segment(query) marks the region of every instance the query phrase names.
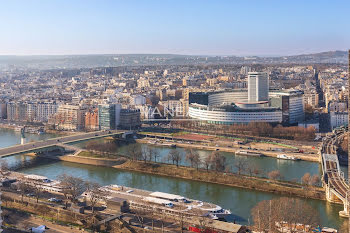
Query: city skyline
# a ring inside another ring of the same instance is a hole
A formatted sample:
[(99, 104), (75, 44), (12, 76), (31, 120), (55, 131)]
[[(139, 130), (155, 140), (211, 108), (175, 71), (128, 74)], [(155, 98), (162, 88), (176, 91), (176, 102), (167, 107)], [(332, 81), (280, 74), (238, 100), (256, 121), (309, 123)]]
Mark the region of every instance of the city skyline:
[(0, 18), (2, 33), (0, 40), (0, 55), (62, 55), (85, 54), (173, 54), (196, 55), (281, 56), (303, 54), (337, 50), (347, 50), (350, 34), (346, 29), (346, 14), (350, 4), (346, 1), (339, 0), (331, 3), (324, 1), (310, 1), (306, 2), (298, 1), (283, 2), (279, 1), (222, 1), (218, 2), (206, 1), (193, 1), (189, 2), (181, 1), (149, 1), (145, 2), (137, 1), (130, 2), (106, 1), (102, 4), (91, 1), (77, 1), (73, 3), (65, 1), (52, 1), (48, 2), (32, 1), (28, 4), (20, 1), (4, 2), (0, 11)]

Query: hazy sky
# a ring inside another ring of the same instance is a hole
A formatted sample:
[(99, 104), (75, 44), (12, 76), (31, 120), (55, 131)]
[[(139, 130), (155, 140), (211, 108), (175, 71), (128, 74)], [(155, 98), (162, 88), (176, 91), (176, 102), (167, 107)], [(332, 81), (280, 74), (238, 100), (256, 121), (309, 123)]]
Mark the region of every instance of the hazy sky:
[(0, 54), (88, 54), (103, 53), (107, 54), (116, 53), (164, 53), (187, 54), (216, 55), (286, 55), (334, 50), (344, 50), (350, 48), (350, 0), (226, 0), (141, 0), (137, 1), (129, 0), (120, 1), (96, 0), (1, 0), (0, 5)]

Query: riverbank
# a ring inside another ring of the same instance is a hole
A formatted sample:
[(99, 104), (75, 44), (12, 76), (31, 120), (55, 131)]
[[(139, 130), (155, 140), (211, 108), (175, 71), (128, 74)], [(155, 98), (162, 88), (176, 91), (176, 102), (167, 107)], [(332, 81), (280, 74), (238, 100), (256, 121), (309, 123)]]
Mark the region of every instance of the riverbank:
[[(154, 143), (154, 141), (151, 141), (147, 139), (136, 139), (135, 141), (138, 143), (150, 144), (151, 145), (163, 147), (161, 146), (168, 146), (175, 145), (178, 147), (196, 149), (200, 150), (217, 151), (227, 152), (231, 153), (235, 153), (240, 150), (242, 150), (242, 148), (236, 147), (229, 147), (213, 146), (209, 146), (201, 144), (193, 144), (185, 143), (173, 142), (164, 144), (162, 143)], [(283, 152), (283, 154), (291, 155), (301, 160), (313, 162), (320, 162), (320, 158), (318, 154), (310, 155), (312, 154), (305, 155), (298, 153), (293, 153)], [(277, 155), (282, 154), (282, 152), (264, 151), (263, 150), (262, 154), (266, 156), (271, 157), (277, 158)], [(244, 147), (243, 149), (249, 152), (258, 152), (255, 150), (246, 150)]]
[(316, 186), (307, 186), (291, 182), (272, 180), (266, 178), (262, 178), (235, 174), (236, 173), (226, 173), (209, 170), (192, 168), (184, 166), (177, 166), (169, 164), (148, 162), (134, 161), (128, 160), (125, 158), (112, 159), (92, 157), (66, 155), (64, 156), (41, 156), (41, 157), (63, 161), (98, 166), (112, 167), (120, 170), (131, 171), (161, 176), (178, 178), (188, 180), (217, 184), (240, 188), (273, 193), (282, 195), (321, 200), (326, 200), (324, 189)]
[(324, 189), (316, 186), (306, 186), (290, 182), (279, 181), (271, 180), (263, 178), (240, 175), (233, 173), (228, 173), (218, 172), (210, 170), (208, 171), (204, 169), (197, 169), (184, 166), (178, 166), (169, 164), (144, 162), (138, 161), (128, 161), (119, 165), (113, 166), (115, 168), (124, 170), (140, 172), (150, 174), (184, 179), (217, 184), (240, 188), (249, 189), (259, 191), (270, 192), (276, 194), (321, 200), (326, 200)]

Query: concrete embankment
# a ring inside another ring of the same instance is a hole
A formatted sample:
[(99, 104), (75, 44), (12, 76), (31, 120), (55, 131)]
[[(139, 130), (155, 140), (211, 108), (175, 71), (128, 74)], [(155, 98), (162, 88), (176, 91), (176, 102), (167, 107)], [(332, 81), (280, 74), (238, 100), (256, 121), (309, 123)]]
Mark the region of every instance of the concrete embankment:
[[(69, 162), (84, 164), (99, 166), (112, 167), (116, 165), (119, 165), (127, 161), (126, 160), (125, 158), (112, 159), (102, 158), (85, 157), (81, 156), (74, 155), (76, 156), (70, 155), (57, 156), (43, 155), (39, 155), (39, 157), (40, 157), (57, 160)], [(32, 153), (29, 153), (25, 155), (34, 156), (38, 156)]]
[[(232, 148), (228, 147), (212, 146), (208, 146), (200, 144), (192, 144), (184, 143), (172, 142), (171, 144), (175, 145), (178, 147), (195, 149), (202, 150), (214, 151), (218, 150), (224, 152), (234, 153), (239, 150), (242, 150), (238, 147)], [(292, 155), (305, 161), (317, 162), (321, 161), (318, 155), (305, 155), (293, 153), (280, 152), (262, 151), (258, 151), (260, 152), (266, 156), (275, 158), (280, 154), (285, 154)], [(156, 146), (168, 146), (161, 143), (151, 143), (149, 140), (145, 139), (136, 139), (136, 142), (141, 143), (150, 144)], [(252, 152), (258, 152), (253, 150)]]

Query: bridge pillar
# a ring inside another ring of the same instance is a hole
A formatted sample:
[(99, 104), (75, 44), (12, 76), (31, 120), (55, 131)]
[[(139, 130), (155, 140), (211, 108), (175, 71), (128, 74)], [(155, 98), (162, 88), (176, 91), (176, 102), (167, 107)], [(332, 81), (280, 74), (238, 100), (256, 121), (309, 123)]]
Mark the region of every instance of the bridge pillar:
[(335, 194), (331, 191), (331, 189), (327, 183), (326, 185), (326, 198), (328, 202), (333, 203), (339, 203), (339, 201)]
[(339, 216), (347, 218), (349, 218), (349, 202), (348, 197), (346, 197), (344, 203), (343, 202), (344, 208), (345, 209), (339, 212)]

